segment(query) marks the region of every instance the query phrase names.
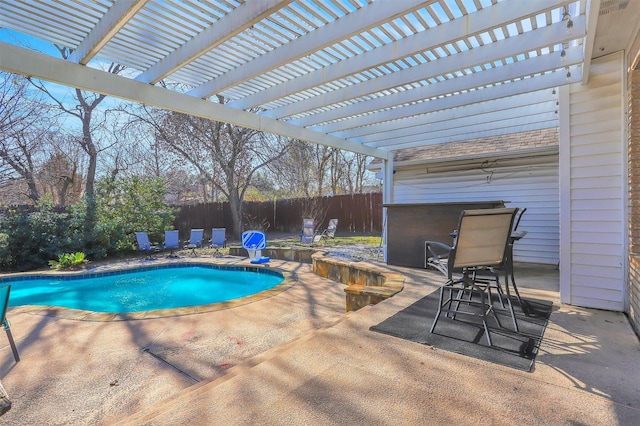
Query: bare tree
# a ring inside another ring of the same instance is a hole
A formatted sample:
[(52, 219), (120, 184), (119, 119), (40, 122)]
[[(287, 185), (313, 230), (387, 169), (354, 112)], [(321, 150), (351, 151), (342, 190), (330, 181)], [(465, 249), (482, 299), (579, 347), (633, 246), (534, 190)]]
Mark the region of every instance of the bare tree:
[[(145, 122), (153, 127), (158, 143), (181, 159), (184, 165), (189, 165), (194, 169), (201, 180), (206, 182), (221, 193), (228, 200), (232, 214), (232, 222), (234, 229), (239, 236), (243, 228), (243, 203), (245, 195), (256, 172), (284, 154), (288, 149), (288, 140), (263, 133), (259, 131), (178, 113), (143, 107), (145, 114), (137, 113), (137, 119)], [(217, 97), (221, 104), (224, 99)]]
[(334, 154), (337, 150), (333, 148), (301, 141), (296, 141), (291, 144), (290, 149), (287, 154), (271, 165), (270, 170), (276, 180), (281, 182), (291, 197), (311, 197), (324, 195), (325, 183), (328, 177), (328, 171), (331, 165)]
[(280, 158), (269, 164), (268, 170), (272, 180), (278, 182), (281, 193), (293, 198), (310, 197), (316, 195), (317, 184), (314, 179), (313, 168), (314, 156), (312, 144), (294, 139), (290, 144), (290, 148), (287, 153)]
[(373, 173), (367, 170), (366, 166), (370, 162), (371, 158), (362, 154), (341, 151), (338, 161), (342, 172), (339, 177), (335, 185), (341, 188), (348, 193), (352, 194), (364, 192), (365, 186), (375, 186), (375, 178)]
[[(52, 93), (47, 85), (37, 80), (29, 79), (33, 85), (46, 94), (61, 112), (78, 120), (81, 126), (81, 137), (75, 140), (88, 157), (87, 169), (84, 174), (85, 180), (84, 188), (87, 207), (84, 228), (84, 234), (88, 241), (92, 241), (91, 236), (95, 228), (95, 184), (98, 162), (98, 156), (101, 151), (111, 147), (100, 146), (94, 137), (94, 133), (103, 125), (106, 118), (102, 116), (102, 122), (95, 123), (99, 105), (105, 100), (106, 95), (85, 91), (75, 88), (72, 93), (75, 100), (74, 105)], [(121, 65), (112, 63), (107, 66), (107, 72), (117, 74), (125, 68)], [(68, 58), (73, 50), (60, 46), (56, 46), (64, 59)]]
[(35, 204), (40, 197), (36, 180), (36, 172), (38, 160), (43, 151), (43, 135), (48, 132), (51, 125), (48, 114), (48, 106), (35, 96), (29, 92), (27, 80), (22, 77), (8, 73), (1, 72), (0, 77), (0, 171), (4, 175), (2, 180), (9, 181), (15, 179), (23, 180), (27, 188), (27, 198)]
[(327, 176), (327, 171), (331, 168), (332, 160), (337, 149), (321, 145), (315, 145), (313, 149), (314, 153), (315, 161), (313, 165), (315, 168), (315, 179), (317, 183), (317, 196), (321, 196), (324, 195), (325, 180)]
[(366, 184), (373, 184), (373, 174), (366, 170), (366, 166), (370, 159), (367, 155), (353, 153), (335, 148), (320, 146), (305, 142), (295, 141), (288, 153), (269, 167), (271, 178), (281, 183), (281, 187), (289, 197), (310, 197), (326, 195), (328, 188), (333, 195), (361, 193)]
[(38, 186), (43, 194), (49, 194), (56, 205), (64, 206), (79, 201), (83, 191), (83, 178), (81, 170), (83, 170), (83, 162), (78, 145), (71, 140), (71, 137), (59, 134), (49, 133), (50, 140), (46, 142), (46, 156), (47, 158), (39, 169), (37, 174), (38, 180)]
[[(98, 125), (94, 122), (95, 114), (99, 105), (105, 100), (106, 95), (81, 90), (77, 88), (73, 90), (76, 105), (72, 105), (64, 99), (61, 99), (52, 93), (47, 86), (41, 81), (30, 79), (31, 83), (48, 96), (55, 104), (59, 110), (79, 120), (81, 125), (81, 131), (82, 137), (77, 139), (77, 143), (88, 156), (88, 163), (85, 178), (85, 193), (89, 199), (93, 199), (98, 160), (98, 154), (107, 147), (100, 147), (94, 138), (94, 133)], [(112, 63), (108, 66), (107, 71), (114, 74), (117, 74), (124, 69), (124, 66)], [(57, 46), (61, 55), (65, 60), (73, 51), (65, 47)]]
[(347, 165), (342, 160), (344, 159), (344, 155), (341, 151), (337, 149), (333, 149), (331, 152), (331, 156), (329, 170), (329, 176), (331, 191), (332, 195), (338, 195), (344, 192), (344, 187), (340, 184), (344, 181), (344, 176), (349, 173), (350, 170), (345, 167)]

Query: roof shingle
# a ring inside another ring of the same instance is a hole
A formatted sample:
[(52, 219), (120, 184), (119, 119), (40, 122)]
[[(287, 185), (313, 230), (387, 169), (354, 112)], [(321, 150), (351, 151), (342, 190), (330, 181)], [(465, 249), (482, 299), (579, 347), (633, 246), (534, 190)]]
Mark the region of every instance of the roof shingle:
[(394, 154), (394, 162), (415, 161), (422, 160), (432, 162), (436, 160), (449, 161), (476, 155), (495, 153), (499, 154), (523, 152), (531, 152), (532, 150), (549, 148), (551, 150), (558, 146), (558, 127), (503, 135), (465, 140), (398, 150)]

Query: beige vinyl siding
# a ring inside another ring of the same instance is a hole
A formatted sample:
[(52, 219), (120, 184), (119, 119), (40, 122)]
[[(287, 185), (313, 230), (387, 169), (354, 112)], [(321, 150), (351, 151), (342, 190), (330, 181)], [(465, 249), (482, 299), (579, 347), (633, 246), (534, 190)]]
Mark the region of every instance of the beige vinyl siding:
[(410, 203), (477, 201), (500, 200), (507, 201), (507, 207), (528, 208), (520, 224), (519, 229), (528, 231), (528, 235), (516, 244), (514, 252), (514, 261), (557, 265), (559, 261), (559, 216), (558, 155), (549, 155), (537, 164), (500, 167), (488, 167), (481, 169), (463, 170), (429, 173), (426, 168), (399, 169), (394, 176), (394, 202), (399, 204)]
[(560, 165), (568, 168), (561, 172), (562, 185), (566, 188), (561, 197), (561, 202), (570, 208), (563, 210), (563, 224), (562, 239), (567, 242), (566, 252), (563, 244), (561, 281), (570, 283), (569, 292), (560, 291), (563, 302), (581, 306), (622, 311), (624, 307), (625, 277), (625, 170), (624, 101), (623, 71), (624, 67), (623, 55), (619, 53), (594, 61), (590, 70), (589, 85), (571, 84), (568, 95), (560, 100), (568, 103), (569, 140), (563, 141), (561, 136), (561, 158), (569, 163)]

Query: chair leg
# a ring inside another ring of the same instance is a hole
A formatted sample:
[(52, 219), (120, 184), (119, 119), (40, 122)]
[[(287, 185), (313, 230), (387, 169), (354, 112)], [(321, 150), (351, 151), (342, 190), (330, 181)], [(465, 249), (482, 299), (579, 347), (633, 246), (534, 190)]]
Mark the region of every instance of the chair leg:
[(521, 303), (522, 305), (522, 300), (517, 287), (513, 273), (513, 271), (511, 271), (510, 275), (511, 279), (511, 283), (515, 292), (517, 298), (520, 304)]
[[(459, 309), (461, 303), (463, 299), (465, 291), (468, 291), (468, 295), (467, 304), (471, 303), (473, 295), (473, 288), (469, 288), (469, 282), (475, 282), (475, 272), (469, 277), (468, 272), (464, 272), (463, 276), (460, 282), (461, 286), (458, 290), (458, 292), (455, 298), (456, 302), (455, 308), (453, 309), (454, 313), (451, 317), (449, 316), (450, 312), (447, 312), (447, 316), (455, 320), (456, 313)], [(453, 300), (453, 296), (451, 292), (451, 297)]]
[(509, 277), (505, 278), (506, 284), (508, 288), (509, 284), (509, 278), (510, 276), (510, 281), (519, 303), (522, 310), (526, 316), (530, 316), (529, 308), (527, 302), (522, 299), (519, 292), (516, 284), (514, 275), (513, 258), (513, 245), (510, 245), (508, 249), (508, 258), (505, 267), (506, 273)]
[[(480, 291), (481, 304), (482, 314), (481, 312), (483, 326), (484, 328), (486, 338), (489, 346), (492, 346), (492, 343), (490, 333), (488, 327), (486, 313), (487, 315), (487, 310), (485, 310), (486, 303), (484, 291)], [(489, 306), (488, 310), (492, 310), (491, 306), (490, 308)], [(489, 293), (489, 297), (490, 299), (490, 295)], [(494, 315), (495, 317), (495, 313), (494, 311)], [(489, 288), (488, 286), (487, 289)], [(496, 318), (497, 320), (497, 315)]]
[[(503, 310), (505, 307), (503, 298), (504, 292), (500, 283), (498, 274), (496, 274), (495, 283), (495, 287), (496, 285), (498, 299), (501, 307)], [(491, 285), (493, 280), (489, 277), (485, 278), (477, 278), (477, 271), (474, 271), (472, 278), (474, 282), (480, 282), (487, 285)]]
[(515, 313), (514, 311), (509, 288), (509, 280), (508, 271), (505, 271), (505, 283), (508, 306), (512, 319), (515, 331), (518, 332), (519, 330)]
[(443, 303), (444, 290), (444, 286), (443, 285), (440, 289), (440, 294), (438, 308), (437, 312), (431, 327), (430, 329), (430, 333), (433, 333), (437, 323), (440, 315), (442, 311)]
[(19, 354), (13, 338), (8, 320), (5, 319), (4, 326), (4, 328), (6, 332), (13, 354), (14, 358), (16, 362), (19, 362), (20, 360)]
[[(499, 327), (502, 327), (501, 322), (494, 309), (492, 303), (491, 284), (484, 282), (480, 285), (473, 281), (470, 276), (465, 276), (462, 280), (443, 285), (440, 290), (438, 309), (430, 330), (433, 333), (443, 310), (446, 311), (447, 317), (455, 320), (458, 313), (463, 314), (472, 314), (469, 312), (459, 311), (460, 303), (480, 305), (480, 313), (473, 313), (472, 315), (480, 316), (482, 321), (483, 326), (488, 345), (492, 347), (492, 342), (487, 319), (489, 312), (493, 315)], [(473, 301), (474, 292), (480, 293), (480, 302)], [(467, 291), (469, 295), (468, 299), (466, 293)], [(445, 297), (446, 290), (448, 297)], [(457, 284), (461, 285), (458, 288)]]
[[(496, 283), (497, 293), (500, 305), (503, 310), (505, 307), (503, 298), (504, 292), (501, 285), (499, 278), (499, 274), (496, 274)], [(508, 286), (508, 282), (506, 282), (507, 287)], [(507, 292), (508, 294), (508, 289)]]
[[(495, 275), (496, 288), (501, 309), (505, 309), (504, 298), (503, 296), (506, 296), (509, 313), (511, 314), (513, 324), (515, 332), (519, 331), (516, 316), (514, 311), (510, 293), (509, 284), (509, 274), (507, 269), (505, 269), (505, 289), (503, 292), (500, 280), (500, 271), (498, 270), (494, 271)], [(493, 304), (493, 299), (490, 293), (489, 301)], [(490, 286), (491, 283), (488, 279), (487, 286)]]

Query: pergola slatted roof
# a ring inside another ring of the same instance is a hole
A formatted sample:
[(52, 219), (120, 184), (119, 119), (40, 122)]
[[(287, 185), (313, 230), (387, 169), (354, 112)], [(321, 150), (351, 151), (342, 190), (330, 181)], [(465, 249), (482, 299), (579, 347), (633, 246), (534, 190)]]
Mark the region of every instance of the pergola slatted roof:
[[(0, 69), (27, 75), (197, 115), (384, 158), (388, 158), (388, 151), (461, 139), (557, 126), (556, 106), (550, 89), (582, 79), (586, 51), (590, 51), (594, 30), (589, 28), (588, 0), (499, 1), (495, 0), (186, 0), (180, 1), (136, 0), (6, 0), (0, 3), (0, 26), (73, 50), (65, 65), (48, 57), (0, 41)], [(128, 72), (100, 83), (92, 83), (99, 62), (125, 64)], [(172, 89), (180, 102), (165, 101), (155, 90), (161, 87)], [(208, 101), (209, 109), (200, 100), (223, 96), (225, 105)]]

